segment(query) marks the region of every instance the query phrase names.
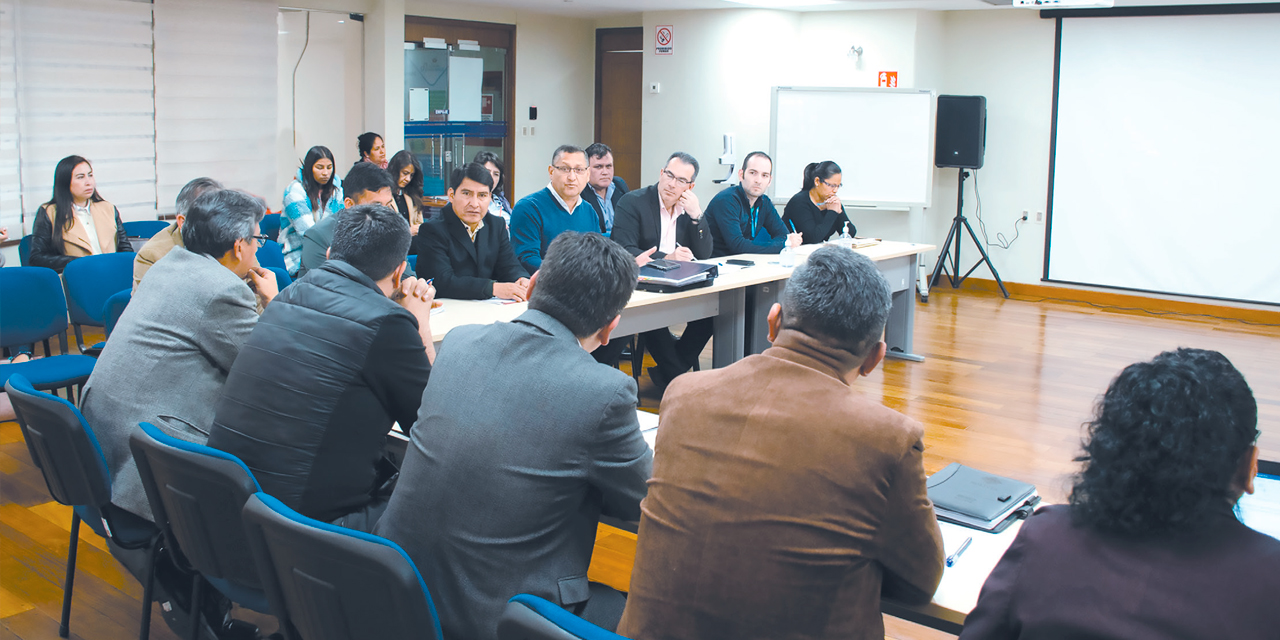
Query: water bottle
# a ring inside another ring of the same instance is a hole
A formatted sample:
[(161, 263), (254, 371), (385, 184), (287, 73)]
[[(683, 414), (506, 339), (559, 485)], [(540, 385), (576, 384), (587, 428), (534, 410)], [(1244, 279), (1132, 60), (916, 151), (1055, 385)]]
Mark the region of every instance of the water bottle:
[(784, 245), (784, 247), (780, 253), (780, 264), (784, 267), (794, 267), (796, 255), (795, 249), (788, 245)]

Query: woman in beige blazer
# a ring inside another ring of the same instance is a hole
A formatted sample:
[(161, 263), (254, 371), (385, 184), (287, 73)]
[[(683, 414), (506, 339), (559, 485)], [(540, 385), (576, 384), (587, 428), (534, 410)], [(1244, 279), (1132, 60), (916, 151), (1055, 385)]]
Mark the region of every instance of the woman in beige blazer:
[(133, 251), (123, 228), (118, 209), (99, 195), (91, 165), (85, 158), (73, 155), (62, 159), (56, 166), (52, 199), (40, 207), (33, 225), (30, 260), (32, 265), (48, 267), (60, 272), (75, 258), (105, 253)]

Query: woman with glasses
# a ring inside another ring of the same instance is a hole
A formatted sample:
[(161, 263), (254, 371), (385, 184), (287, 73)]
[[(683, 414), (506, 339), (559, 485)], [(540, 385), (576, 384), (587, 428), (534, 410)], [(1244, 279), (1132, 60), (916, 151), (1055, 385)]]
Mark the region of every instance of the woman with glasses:
[(30, 265), (48, 267), (60, 272), (73, 260), (79, 257), (118, 252), (131, 252), (132, 248), (127, 239), (118, 209), (98, 194), (92, 167), (87, 159), (73, 154), (60, 160), (56, 166), (51, 200), (41, 206), (33, 225), (30, 255)]
[(488, 212), (504, 219), (509, 229), (512, 207), (509, 201), (505, 196), (505, 167), (502, 161), (496, 154), (486, 151), (480, 151), (476, 155), (473, 162), (484, 166), (490, 173), (494, 181), (492, 195)]
[(789, 199), (784, 211), (783, 220), (791, 230), (803, 234), (803, 244), (815, 244), (824, 242), (834, 234), (842, 233), (847, 226), (850, 237), (856, 235), (856, 229), (845, 213), (838, 193), (842, 183), (841, 167), (833, 161), (809, 163), (804, 170), (804, 188)]
[(285, 190), (283, 198), (283, 216), (280, 237), (286, 269), (291, 277), (296, 277), (301, 267), (301, 251), (304, 234), (317, 222), (343, 209), (344, 196), (340, 180), (335, 172), (333, 153), (325, 146), (313, 146), (306, 154), (294, 180)]

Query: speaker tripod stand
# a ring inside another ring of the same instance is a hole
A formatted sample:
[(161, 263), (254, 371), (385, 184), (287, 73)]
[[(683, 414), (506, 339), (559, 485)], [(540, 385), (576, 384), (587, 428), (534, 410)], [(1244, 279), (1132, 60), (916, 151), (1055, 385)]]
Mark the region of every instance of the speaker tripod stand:
[[(943, 245), (936, 264), (929, 281), (929, 289), (936, 287), (941, 274), (947, 271), (947, 262), (950, 257), (950, 270), (947, 274), (952, 288), (959, 288), (965, 279), (984, 263), (988, 266), (1005, 298), (1010, 297), (984, 246), (963, 214), (963, 192), (964, 182), (969, 176), (968, 170), (961, 168), (959, 172), (959, 181), (957, 204), (957, 211), (948, 235)], [(962, 276), (958, 277), (962, 239), (960, 234), (962, 226), (966, 230), (981, 254), (982, 258)], [(954, 255), (948, 255), (954, 243)]]

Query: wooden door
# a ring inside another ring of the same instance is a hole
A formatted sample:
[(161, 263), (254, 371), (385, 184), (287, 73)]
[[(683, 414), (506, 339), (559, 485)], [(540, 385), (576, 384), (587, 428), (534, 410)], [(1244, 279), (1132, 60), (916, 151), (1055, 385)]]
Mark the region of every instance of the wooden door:
[(631, 190), (644, 186), (640, 164), (641, 148), (643, 69), (643, 30), (639, 27), (627, 28), (597, 29), (595, 141), (602, 142), (612, 148), (616, 175), (623, 178)]

